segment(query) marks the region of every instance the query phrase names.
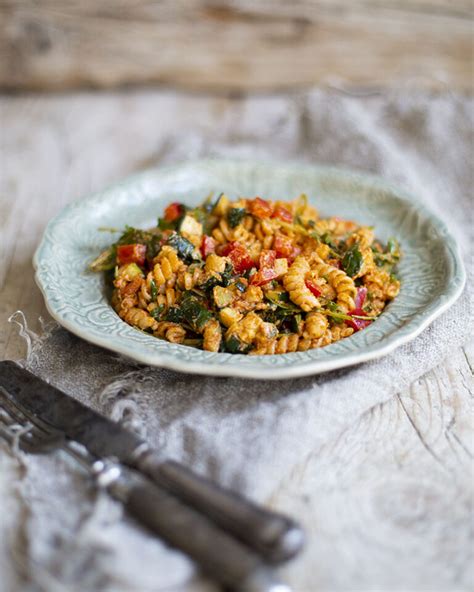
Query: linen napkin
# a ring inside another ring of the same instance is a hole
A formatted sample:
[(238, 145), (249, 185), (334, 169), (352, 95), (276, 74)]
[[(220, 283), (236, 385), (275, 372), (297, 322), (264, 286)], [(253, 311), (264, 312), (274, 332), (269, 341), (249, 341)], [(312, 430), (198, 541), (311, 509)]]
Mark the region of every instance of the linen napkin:
[[(32, 334), (20, 312), (13, 315), (28, 343), (28, 354), (23, 362), (30, 370), (89, 405), (142, 434), (163, 453), (256, 500), (272, 506), (275, 492), (284, 487), (289, 491), (288, 498), (306, 495), (306, 513), (319, 501), (311, 496), (311, 483), (304, 480), (304, 463), (372, 408), (399, 393), (467, 340), (471, 325), (471, 309), (466, 290), (454, 306), (414, 340), (384, 358), (354, 367), (311, 377), (271, 382), (187, 375), (138, 365), (83, 341), (51, 322), (45, 324), (42, 335)], [(159, 161), (167, 163), (204, 156), (291, 159), (324, 164), (338, 164), (377, 173), (407, 188), (446, 221), (469, 255), (472, 139), (472, 102), (462, 96), (394, 93), (353, 96), (340, 92), (319, 90), (279, 99), (266, 114), (260, 99), (239, 99), (219, 129), (195, 128), (166, 136), (166, 156), (160, 155)], [(2, 530), (8, 535), (0, 545), (0, 568), (16, 589), (124, 591), (129, 590), (212, 590), (214, 585), (197, 575), (191, 561), (121, 518), (120, 506), (91, 490), (86, 477), (62, 454), (34, 457), (6, 454), (0, 454), (0, 499), (4, 508), (11, 508)], [(304, 504), (290, 504), (277, 507), (305, 523)], [(311, 572), (311, 539), (300, 563), (300, 570)]]

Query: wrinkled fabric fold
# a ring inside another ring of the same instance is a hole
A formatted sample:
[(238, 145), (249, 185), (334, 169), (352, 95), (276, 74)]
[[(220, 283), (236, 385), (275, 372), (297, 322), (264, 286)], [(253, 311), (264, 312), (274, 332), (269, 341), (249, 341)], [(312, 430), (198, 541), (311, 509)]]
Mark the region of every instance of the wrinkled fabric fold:
[[(467, 340), (471, 326), (471, 311), (467, 290), (453, 306), (413, 341), (380, 360), (312, 377), (274, 382), (196, 376), (141, 366), (83, 341), (52, 323), (41, 337), (29, 335), (29, 355), (23, 362), (28, 369), (75, 397), (143, 435), (167, 457), (173, 458), (263, 503), (269, 503), (281, 484), (303, 473), (301, 469), (309, 455), (314, 455), (367, 412), (407, 387)], [(472, 126), (471, 100), (452, 95), (432, 96), (421, 94), (410, 97), (390, 93), (358, 98), (320, 90), (274, 102), (265, 116), (261, 98), (241, 99), (219, 131), (196, 129), (166, 139), (167, 151), (159, 160), (167, 163), (193, 157), (224, 156), (297, 160), (352, 167), (376, 173), (407, 188), (445, 220), (461, 244), (467, 261), (470, 233)], [(121, 519), (120, 506), (91, 491), (86, 476), (61, 454), (23, 459), (27, 467), (18, 478), (18, 491), (23, 504), (30, 508), (23, 535), (29, 542), (20, 553), (26, 580), (33, 586), (77, 586), (79, 582), (87, 590), (213, 590), (212, 585), (197, 580), (193, 566), (186, 558)], [(8, 536), (17, 537), (14, 520)], [(10, 495), (0, 487), (0, 500)], [(308, 490), (303, 482), (294, 489)]]

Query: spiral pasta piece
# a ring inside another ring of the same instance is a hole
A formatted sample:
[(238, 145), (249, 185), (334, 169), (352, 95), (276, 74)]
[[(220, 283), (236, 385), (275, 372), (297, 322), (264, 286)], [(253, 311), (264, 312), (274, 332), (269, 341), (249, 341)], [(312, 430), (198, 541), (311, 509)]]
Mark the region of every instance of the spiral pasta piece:
[(212, 319), (205, 325), (203, 333), (203, 349), (207, 351), (218, 352), (222, 339), (222, 332), (221, 327), (219, 321)]
[(157, 324), (156, 320), (149, 314), (144, 310), (138, 308), (132, 307), (125, 312), (123, 316), (123, 320), (129, 324), (133, 326), (143, 330), (150, 329), (155, 329)]
[(311, 312), (306, 316), (304, 328), (304, 336), (313, 339), (317, 339), (322, 337), (325, 333), (328, 327), (328, 320), (324, 314), (315, 312)]
[(305, 283), (306, 277), (311, 271), (308, 261), (303, 256), (298, 256), (290, 267), (288, 271), (283, 277), (283, 283), (286, 290), (288, 291), (290, 299), (304, 311), (308, 312), (315, 308), (319, 307), (320, 303), (316, 296), (309, 290)]
[(318, 262), (312, 266), (312, 270), (317, 276), (326, 278), (328, 282), (336, 291), (337, 304), (345, 311), (353, 310), (355, 307), (354, 299), (356, 294), (356, 288), (353, 279), (349, 277), (346, 273), (341, 270), (322, 262)]
[(176, 323), (166, 321), (156, 322), (154, 333), (155, 336), (166, 340), (172, 343), (181, 343), (185, 340), (186, 330), (182, 326)]

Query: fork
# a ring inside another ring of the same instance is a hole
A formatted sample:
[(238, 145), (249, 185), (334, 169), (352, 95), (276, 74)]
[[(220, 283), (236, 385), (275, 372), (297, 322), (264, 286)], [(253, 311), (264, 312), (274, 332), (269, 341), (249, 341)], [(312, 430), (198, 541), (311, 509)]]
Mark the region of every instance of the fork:
[(258, 555), (220, 529), (205, 517), (150, 481), (142, 475), (111, 460), (94, 457), (81, 445), (66, 438), (63, 433), (45, 424), (37, 417), (32, 418), (5, 395), (0, 387), (0, 435), (12, 446), (18, 445), (25, 453), (45, 453), (60, 449), (73, 458), (92, 475), (97, 487), (122, 503), (126, 511), (145, 527), (173, 546), (190, 556), (208, 575), (221, 584), (243, 592), (289, 592), (289, 588), (276, 580), (272, 570), (262, 562)]

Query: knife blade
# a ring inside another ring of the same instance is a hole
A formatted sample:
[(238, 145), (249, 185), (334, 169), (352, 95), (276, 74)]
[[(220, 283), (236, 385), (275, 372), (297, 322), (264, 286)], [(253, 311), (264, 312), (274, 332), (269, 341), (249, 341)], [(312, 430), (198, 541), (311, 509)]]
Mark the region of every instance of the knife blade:
[(210, 518), (220, 526), (260, 553), (267, 561), (277, 563), (288, 560), (299, 552), (303, 545), (304, 537), (302, 529), (290, 518), (257, 505), (237, 493), (222, 487), (173, 460), (165, 460), (142, 439), (119, 424), (105, 417), (11, 361), (0, 361), (0, 384), (11, 398), (41, 420), (56, 429), (63, 431), (69, 439), (81, 443), (94, 455), (111, 458), (142, 472), (153, 481)]

